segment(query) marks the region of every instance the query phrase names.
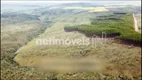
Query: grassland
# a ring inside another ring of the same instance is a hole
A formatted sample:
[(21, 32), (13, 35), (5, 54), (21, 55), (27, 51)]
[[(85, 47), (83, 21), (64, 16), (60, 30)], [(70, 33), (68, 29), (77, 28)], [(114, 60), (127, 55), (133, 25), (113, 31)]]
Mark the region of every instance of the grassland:
[[(58, 17), (56, 22), (42, 34), (37, 38), (33, 40), (26, 45), (20, 48), (16, 54), (17, 54), (15, 58), (14, 58), (16, 62), (23, 66), (32, 66), (36, 67), (35, 64), (38, 65), (39, 61), (43, 58), (54, 57), (66, 58), (83, 57), (91, 57), (95, 58), (97, 57), (98, 59), (103, 61), (107, 63), (105, 64), (108, 64), (102, 72), (98, 73), (94, 72), (78, 72), (74, 73), (70, 72), (69, 73), (55, 72), (54, 74), (54, 78), (58, 79), (56, 80), (71, 79), (90, 79), (97, 80), (99, 79), (104, 80), (104, 79), (108, 80), (112, 80), (112, 79), (116, 80), (125, 79), (123, 80), (132, 79), (136, 80), (140, 79), (141, 72), (139, 71), (141, 66), (140, 65), (141, 60), (140, 59), (141, 51), (140, 47), (131, 46), (120, 44), (115, 43), (115, 39), (114, 41), (111, 37), (108, 41), (107, 44), (102, 46), (98, 46), (97, 48), (91, 48), (91, 46), (80, 46), (82, 47), (76, 46), (71, 46), (53, 45), (54, 46), (49, 45), (43, 46), (36, 46), (36, 39), (40, 39), (45, 38), (47, 39), (54, 36), (54, 37), (58, 38), (65, 39), (68, 37), (72, 38), (70, 39), (75, 39), (79, 38), (84, 37), (88, 39), (90, 37), (87, 37), (84, 35), (75, 31), (76, 32), (66, 32), (64, 31), (64, 27), (69, 25), (73, 26), (75, 23), (75, 25), (79, 25), (83, 24), (77, 19), (83, 18), (84, 17), (70, 15), (73, 17)], [(82, 22), (91, 22), (86, 18), (84, 18)], [(38, 56), (38, 60), (37, 58)]]
[[(34, 38), (36, 37), (44, 31), (48, 26), (46, 26), (40, 21), (34, 18), (34, 19), (24, 16), (25, 17), (18, 16), (20, 17), (15, 16), (11, 17), (2, 17), (1, 30), (1, 79), (4, 80), (19, 80), (27, 78), (25, 79), (30, 79), (31, 77), (35, 77), (40, 74), (41, 75), (43, 75), (43, 73), (44, 72), (36, 72), (35, 68), (34, 67), (28, 68), (30, 67), (21, 67), (13, 60), (15, 56), (15, 54), (14, 54), (18, 49), (24, 45), (25, 45)], [(49, 76), (51, 74), (45, 73), (44, 74), (45, 75), (49, 74), (47, 75)], [(37, 78), (39, 78), (38, 76)], [(41, 78), (43, 77), (39, 77)], [(30, 75), (32, 76), (29, 76)]]
[[(3, 19), (3, 25), (1, 28), (2, 28), (1, 33), (2, 31), (1, 46), (1, 79), (4, 80), (35, 80), (37, 79), (42, 80), (40, 79), (47, 80), (60, 80), (75, 79), (79, 80), (83, 79), (104, 80), (141, 80), (141, 71), (140, 73), (141, 67), (141, 49), (140, 47), (132, 46), (121, 44), (116, 43), (116, 41), (112, 38), (108, 38), (107, 44), (98, 46), (95, 48), (90, 47), (92, 46), (64, 46), (60, 45), (50, 46), (51, 45), (43, 46), (37, 46), (36, 43), (36, 39), (41, 39), (53, 37), (53, 36), (57, 38), (66, 39), (68, 36), (72, 39), (76, 39), (80, 38), (85, 37), (85, 39), (90, 39), (89, 37), (85, 36), (85, 35), (73, 30), (73, 32), (67, 32), (64, 30), (65, 26), (83, 25), (84, 27), (81, 29), (85, 30), (86, 26), (90, 26), (90, 23), (96, 25), (96, 24), (95, 21), (91, 23), (89, 18), (96, 18), (97, 15), (102, 16), (100, 15), (105, 14), (107, 13), (102, 13), (96, 14), (88, 12), (83, 12), (79, 10), (67, 10), (57, 9), (49, 10), (45, 9), (41, 9), (34, 11), (38, 13), (36, 15), (40, 16), (40, 21), (36, 19), (32, 20), (28, 18), (20, 19), (15, 18), (9, 19), (10, 18)], [(50, 72), (43, 70), (36, 66), (35, 65), (41, 60), (39, 59), (48, 58), (50, 57), (50, 58), (54, 57), (67, 58), (80, 58), (91, 57), (96, 59), (96, 58), (106, 64), (104, 69), (100, 72), (69, 72), (65, 73), (61, 72)], [(116, 25), (117, 21), (113, 20), (109, 20), (114, 22), (115, 23), (111, 26)], [(48, 27), (50, 22), (52, 23), (51, 28), (46, 28)], [(102, 22), (100, 21), (101, 24), (103, 22), (107, 20), (103, 20)], [(104, 24), (100, 26), (100, 27), (104, 27)], [(126, 18), (129, 17), (131, 21), (131, 19), (128, 15)], [(21, 21), (17, 21), (22, 19), (22, 24)], [(6, 20), (8, 22), (4, 23)], [(97, 25), (100, 25), (99, 22)], [(108, 29), (108, 33), (110, 32)], [(98, 34), (100, 34), (99, 31)], [(127, 18), (126, 21), (127, 23)], [(107, 32), (106, 28), (105, 29)], [(91, 34), (90, 32), (89, 35)]]

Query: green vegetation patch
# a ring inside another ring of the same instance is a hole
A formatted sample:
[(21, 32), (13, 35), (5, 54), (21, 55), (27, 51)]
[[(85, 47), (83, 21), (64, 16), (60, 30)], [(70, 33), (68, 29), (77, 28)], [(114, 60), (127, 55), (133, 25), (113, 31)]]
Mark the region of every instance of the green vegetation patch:
[(122, 14), (124, 15), (116, 14), (105, 16), (99, 16), (95, 19), (93, 19), (90, 25), (85, 25), (69, 26), (65, 26), (64, 29), (66, 31), (78, 31), (83, 33), (87, 36), (93, 36), (94, 34), (100, 36), (101, 36), (103, 31), (104, 32), (107, 34), (107, 37), (116, 37), (114, 38), (119, 39), (124, 42), (129, 43), (130, 43), (138, 45), (141, 43), (141, 34), (135, 31), (133, 25), (133, 21), (132, 14), (128, 14), (130, 13), (126, 14)]

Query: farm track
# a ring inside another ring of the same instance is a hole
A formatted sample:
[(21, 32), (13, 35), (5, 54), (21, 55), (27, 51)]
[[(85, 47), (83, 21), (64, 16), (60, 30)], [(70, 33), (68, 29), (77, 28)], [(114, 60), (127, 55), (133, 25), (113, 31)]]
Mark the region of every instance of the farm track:
[(138, 23), (134, 13), (133, 14), (134, 24), (134, 28), (136, 32), (139, 32), (138, 24), (136, 23)]

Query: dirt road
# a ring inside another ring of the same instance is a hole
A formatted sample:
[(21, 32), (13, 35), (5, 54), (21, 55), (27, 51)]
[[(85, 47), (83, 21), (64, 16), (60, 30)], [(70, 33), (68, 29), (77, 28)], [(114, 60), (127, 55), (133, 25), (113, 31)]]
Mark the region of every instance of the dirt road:
[(133, 13), (134, 25), (135, 31), (138, 32), (139, 32), (138, 26), (137, 22), (138, 23), (134, 13)]

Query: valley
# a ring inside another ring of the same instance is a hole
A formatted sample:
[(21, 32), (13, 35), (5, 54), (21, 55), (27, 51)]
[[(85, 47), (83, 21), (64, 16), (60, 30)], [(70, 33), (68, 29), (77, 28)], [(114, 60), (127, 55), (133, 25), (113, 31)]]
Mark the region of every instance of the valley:
[[(31, 10), (24, 10), (24, 12), (19, 13), (18, 11), (14, 12), (6, 12), (2, 13), (1, 21), (1, 80), (33, 80), (37, 79), (50, 80), (73, 80), (75, 79), (80, 80), (84, 79), (93, 80), (141, 80), (141, 45), (136, 45), (141, 43), (141, 33), (136, 32), (133, 25), (133, 17), (132, 12), (139, 13), (139, 7), (131, 6), (132, 8), (127, 7), (123, 7), (124, 10), (120, 12), (122, 7), (113, 8), (109, 7), (99, 6), (91, 8), (89, 3), (84, 4), (80, 3), (71, 3), (70, 6), (66, 5), (57, 5), (49, 7), (39, 8)], [(36, 45), (36, 41), (39, 39), (49, 39), (52, 37), (59, 39), (71, 39), (75, 40), (84, 38), (90, 41), (92, 38), (91, 38), (95, 33), (98, 37), (92, 39), (102, 40), (101, 36), (100, 36), (102, 32), (105, 32), (107, 35), (105, 44), (96, 43), (94, 44), (98, 46), (93, 47), (90, 45)], [(95, 67), (88, 69), (92, 70), (90, 71), (82, 66), (83, 64), (88, 65), (92, 65), (88, 63), (82, 63), (82, 61), (95, 61)], [(123, 11), (130, 9), (129, 11), (125, 12)], [(76, 69), (74, 65), (78, 66)], [(55, 71), (53, 67), (56, 67)]]

